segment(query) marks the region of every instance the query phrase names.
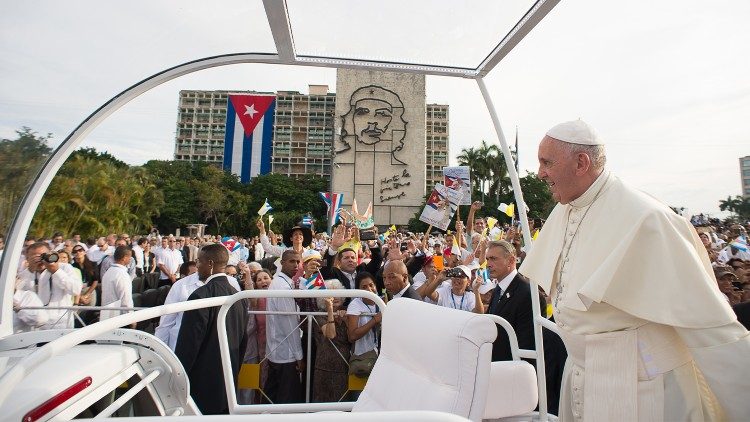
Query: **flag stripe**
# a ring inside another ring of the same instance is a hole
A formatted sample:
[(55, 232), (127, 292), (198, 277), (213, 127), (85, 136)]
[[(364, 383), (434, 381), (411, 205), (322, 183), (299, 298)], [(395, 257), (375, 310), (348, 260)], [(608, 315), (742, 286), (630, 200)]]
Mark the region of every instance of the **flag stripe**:
[(264, 134), (261, 151), (260, 170), (260, 174), (266, 174), (271, 172), (272, 140), (273, 128), (275, 116), (275, 106), (276, 102), (274, 101), (267, 110), (263, 121), (258, 125), (263, 125), (264, 129)]
[(260, 160), (262, 152), (262, 147), (264, 126), (263, 125), (266, 116), (263, 116), (253, 131), (250, 157), (249, 164), (249, 177), (256, 177), (260, 171)]
[(232, 144), (233, 142), (233, 153), (231, 165), (231, 172), (241, 177), (241, 168), (244, 152), (243, 144), (244, 136), (244, 130), (240, 120), (234, 116), (234, 126)]
[(232, 158), (233, 154), (233, 147), (234, 127), (233, 123), (235, 118), (236, 118), (233, 105), (228, 98), (227, 113), (227, 119), (224, 148), (223, 167), (225, 169), (231, 169)]

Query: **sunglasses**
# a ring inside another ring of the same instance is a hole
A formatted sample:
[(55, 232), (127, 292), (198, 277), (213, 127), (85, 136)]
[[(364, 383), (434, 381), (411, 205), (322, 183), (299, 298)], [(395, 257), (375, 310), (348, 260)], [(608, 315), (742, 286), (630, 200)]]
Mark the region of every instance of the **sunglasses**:
[(72, 249), (74, 250), (71, 252), (75, 253), (82, 252), (85, 250), (81, 248), (77, 248), (79, 249)]

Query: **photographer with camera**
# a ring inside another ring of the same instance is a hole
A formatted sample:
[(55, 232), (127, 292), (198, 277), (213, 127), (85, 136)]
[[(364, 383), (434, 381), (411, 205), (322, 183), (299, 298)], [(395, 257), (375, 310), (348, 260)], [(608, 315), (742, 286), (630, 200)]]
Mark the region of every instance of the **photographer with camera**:
[[(25, 286), (27, 290), (36, 291), (44, 306), (55, 307), (65, 307), (73, 305), (74, 297), (81, 294), (82, 286), (81, 275), (72, 265), (59, 262), (59, 255), (55, 252), (51, 252), (49, 245), (45, 242), (36, 242), (27, 248), (26, 257), (29, 267), (19, 275), (25, 278)], [(47, 322), (42, 328), (46, 329), (61, 328), (74, 328), (74, 319), (72, 311), (68, 310), (49, 309), (48, 314), (49, 318)]]
[[(440, 306), (477, 313), (484, 313), (484, 306), (481, 299), (479, 288), (483, 282), (480, 277), (475, 277), (472, 287), (473, 292), (466, 292), (472, 276), (472, 269), (464, 264), (456, 267), (439, 272), (435, 271), (430, 271), (427, 275), (428, 278), (420, 292), (425, 297), (429, 298)], [(448, 279), (452, 282), (448, 285), (442, 284)]]

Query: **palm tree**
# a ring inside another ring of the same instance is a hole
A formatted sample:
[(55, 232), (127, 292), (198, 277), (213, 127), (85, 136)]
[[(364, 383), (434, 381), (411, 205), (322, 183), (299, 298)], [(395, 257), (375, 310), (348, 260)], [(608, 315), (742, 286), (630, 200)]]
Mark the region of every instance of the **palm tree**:
[(460, 166), (469, 166), (472, 173), (472, 192), (483, 192), (483, 177), (485, 173), (485, 162), (479, 151), (473, 147), (467, 149), (465, 147), (457, 157)]

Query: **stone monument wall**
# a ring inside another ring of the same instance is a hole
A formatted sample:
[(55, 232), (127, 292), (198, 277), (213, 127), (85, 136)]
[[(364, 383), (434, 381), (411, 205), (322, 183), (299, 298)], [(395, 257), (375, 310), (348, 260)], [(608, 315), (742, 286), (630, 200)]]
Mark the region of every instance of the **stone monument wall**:
[(333, 190), (344, 194), (343, 205), (349, 208), (356, 197), (360, 215), (364, 213), (369, 203), (373, 203), (373, 215), (377, 225), (405, 224), (421, 209), (425, 190), (425, 75), (356, 70), (340, 69), (337, 72), (335, 133), (334, 140)]

